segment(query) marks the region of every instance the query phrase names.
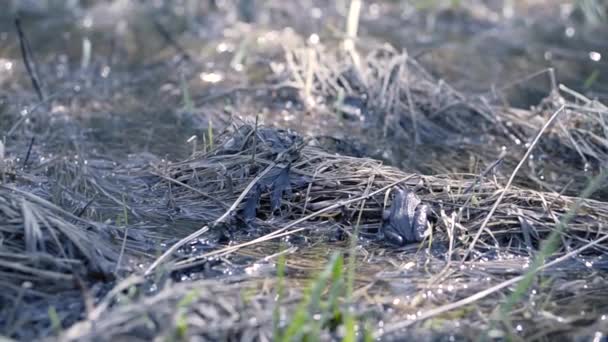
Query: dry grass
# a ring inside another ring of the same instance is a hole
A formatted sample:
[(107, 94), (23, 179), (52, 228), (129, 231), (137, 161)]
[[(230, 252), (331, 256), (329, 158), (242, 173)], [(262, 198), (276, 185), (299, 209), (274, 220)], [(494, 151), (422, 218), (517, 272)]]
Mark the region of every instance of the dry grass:
[[(359, 253), (359, 263), (370, 264), (358, 271), (355, 294), (357, 305), (369, 310), (380, 305), (390, 306), (400, 314), (390, 317), (385, 333), (399, 333), (399, 317), (410, 321), (409, 326), (424, 328), (427, 321), (441, 331), (451, 326), (444, 318), (455, 317), (472, 332), (487, 326), (479, 322), (472, 305), (482, 312), (492, 313), (490, 302), (499, 301), (524, 270), (522, 262), (557, 225), (577, 199), (562, 195), (511, 187), (505, 193), (465, 268), (459, 267), (458, 262), (471, 240), (471, 235), (481, 224), (502, 189), (499, 182), (478, 181), (475, 174), (425, 176), (409, 174), (371, 159), (347, 157), (328, 153), (315, 146), (301, 145), (303, 141), (292, 134), (262, 127), (243, 125), (217, 139), (217, 149), (167, 167), (156, 188), (172, 186), (172, 203), (182, 209), (183, 218), (199, 215), (193, 209), (211, 207), (218, 201), (224, 203), (222, 209), (200, 221), (210, 226), (230, 210), (230, 203), (242, 202), (220, 229), (248, 228), (257, 235), (271, 228), (271, 233), (253, 240), (246, 248), (236, 245), (193, 257), (169, 258), (175, 271), (188, 269), (208, 263), (212, 254), (228, 261), (245, 255), (261, 261), (278, 250), (269, 240), (281, 235), (308, 236), (324, 231), (319, 227), (326, 224), (348, 232), (354, 217), (358, 214), (364, 191), (382, 191), (368, 198), (363, 209), (361, 229), (371, 238), (377, 233), (384, 208), (390, 204), (390, 188), (394, 185), (419, 189), (417, 194), (432, 207), (433, 246), (450, 245), (447, 259), (412, 254), (409, 261), (393, 251), (378, 260), (382, 263), (390, 260), (395, 264), (382, 266), (376, 261), (383, 249), (376, 245), (369, 245)], [(66, 332), (64, 338), (87, 338), (128, 334), (138, 331), (141, 338), (179, 334), (190, 336), (201, 334), (210, 338), (226, 338), (230, 336), (271, 336), (272, 278), (257, 279), (248, 275), (231, 284), (230, 278), (172, 285), (167, 283), (160, 292), (149, 298), (141, 294), (149, 285), (142, 279), (137, 280), (136, 305), (119, 305), (111, 309), (114, 293), (95, 310), (92, 319), (76, 325)], [(568, 331), (581, 322), (569, 308), (574, 290), (592, 274), (565, 266), (566, 273), (562, 273), (541, 283), (535, 301), (542, 304), (543, 309), (520, 307), (512, 315), (520, 324), (541, 326), (545, 335), (534, 335), (535, 331), (526, 331), (526, 336), (550, 336)], [(557, 267), (573, 257), (568, 251), (584, 247), (586, 257), (605, 254), (608, 213), (602, 202), (587, 199), (561, 236), (562, 248), (554, 257), (565, 256), (546, 266)], [(262, 193), (255, 221), (246, 220), (243, 211), (248, 196), (242, 192), (253, 183), (263, 181), (262, 172), (281, 168), (278, 161), (289, 159), (292, 196), (283, 196), (279, 216), (270, 213), (271, 189)], [(288, 252), (288, 270), (294, 274), (319, 269), (318, 253), (298, 252), (299, 243), (293, 243), (294, 250)], [(403, 279), (403, 267), (416, 269), (425, 263), (428, 273), (414, 273), (407, 300), (390, 288)], [(575, 293), (590, 300), (581, 302), (579, 308), (595, 307), (592, 298), (596, 298), (598, 287), (590, 284), (585, 291)], [(548, 312), (558, 313), (569, 325), (555, 324)], [(284, 304), (286, 308), (292, 308), (298, 295), (295, 290)], [(489, 255), (507, 253), (516, 259), (492, 259)], [(276, 141), (286, 141), (300, 148), (289, 150), (290, 144), (277, 148)], [(310, 218), (288, 229), (281, 229), (304, 217)], [(196, 239), (214, 235), (204, 231)], [(416, 311), (424, 313), (417, 319), (412, 318)], [(247, 237), (235, 232), (237, 241)], [(531, 309), (532, 317), (520, 316)], [(397, 304), (396, 298), (403, 298), (404, 304)], [(259, 317), (254, 323), (245, 317)], [(474, 336), (461, 329), (462, 336)], [(290, 279), (296, 287), (298, 276)], [(256, 160), (251, 163), (254, 145)]]
[[(377, 337), (455, 338), (470, 339), (488, 335), (516, 339), (545, 340), (560, 336), (587, 337), (607, 329), (604, 317), (608, 212), (605, 186), (590, 199), (577, 198), (591, 177), (605, 169), (608, 152), (607, 107), (566, 87), (554, 85), (549, 97), (535, 108), (523, 110), (500, 104), (505, 91), (522, 80), (480, 96), (467, 96), (433, 77), (406, 52), (369, 42), (364, 6), (357, 36), (353, 22), (347, 35), (323, 36), (322, 43), (295, 48), (284, 41), (306, 41), (295, 32), (252, 27), (244, 39), (236, 27), (226, 39), (219, 27), (209, 27), (209, 55), (220, 42), (238, 47), (232, 64), (244, 63), (246, 77), (221, 63), (228, 53), (216, 54), (218, 71), (233, 83), (200, 86), (199, 76), (211, 66), (205, 58), (197, 59), (201, 39), (179, 36), (177, 28), (167, 24), (165, 38), (192, 60), (163, 60), (139, 67), (112, 66), (109, 79), (101, 80), (96, 67), (119, 57), (91, 56), (90, 68), (59, 78), (52, 77), (56, 64), (39, 65), (49, 100), (38, 102), (26, 79), (18, 79), (19, 65), (10, 89), (1, 92), (0, 127), (4, 133), (0, 162), (0, 333), (23, 340), (52, 335), (60, 340), (167, 339), (274, 339), (273, 310), (278, 307), (281, 328), (289, 325), (299, 303), (306, 298), (307, 279), (322, 269), (334, 250), (357, 258), (352, 297), (338, 298), (340, 315), (350, 309)], [(242, 103), (294, 112), (323, 126), (327, 117), (359, 128), (369, 159), (331, 153), (322, 137), (311, 137), (235, 118), (256, 113)], [(430, 209), (427, 240), (400, 248), (387, 244), (380, 231), (384, 211), (391, 206), (396, 187), (412, 189)], [(501, 316), (495, 308), (512, 294), (544, 240), (561, 225), (558, 248), (508, 315)], [(340, 337), (340, 318), (335, 329), (325, 328), (318, 334), (323, 340)], [(272, 9), (297, 12), (308, 6), (284, 3)], [(276, 276), (278, 258), (286, 257), (286, 279)], [(196, 133), (199, 145), (193, 151), (183, 142)], [(357, 225), (360, 236), (352, 249), (348, 242)], [(273, 48), (285, 44), (285, 58), (277, 57)], [(341, 9), (331, 7), (324, 15), (335, 19)], [(274, 64), (257, 75), (250, 75), (269, 60)], [(332, 47), (347, 38), (348, 52)], [(280, 297), (277, 284), (283, 281), (288, 291)], [(289, 107), (276, 94), (285, 92)], [(188, 40), (196, 40), (196, 48), (188, 47)], [(205, 25), (192, 20), (187, 25)]]
[(2, 247), (4, 272), (16, 271), (14, 284), (19, 287), (23, 281), (35, 284), (47, 281), (56, 282), (60, 286), (62, 281), (71, 281), (73, 273), (82, 275), (91, 272), (108, 273), (114, 267), (113, 263), (117, 257), (117, 253), (110, 245), (101, 243), (103, 235), (111, 232), (108, 227), (88, 222), (70, 214), (47, 201), (31, 193), (3, 186), (0, 189), (2, 218), (4, 223), (2, 229)]
[[(477, 231), (497, 198), (503, 191), (503, 199), (486, 225), (488, 229), (482, 233), (483, 248), (506, 247), (514, 252), (527, 254), (554, 228), (577, 199), (568, 196), (513, 187), (504, 191), (501, 185), (493, 181), (479, 181), (475, 174), (424, 176), (405, 173), (374, 160), (348, 157), (330, 154), (317, 147), (306, 146), (298, 153), (291, 156), (289, 174), (293, 196), (282, 199), (280, 214), (270, 221), (277, 228), (303, 217), (309, 217), (308, 221), (300, 222), (298, 230), (316, 227), (312, 222), (329, 219), (347, 231), (359, 209), (359, 203), (348, 200), (362, 198), (366, 189), (372, 192), (394, 185), (419, 188), (418, 195), (433, 208), (435, 234), (446, 236), (448, 229), (455, 227), (456, 247), (467, 246), (473, 233)], [(172, 185), (172, 202), (184, 212), (184, 218), (194, 214), (208, 224), (217, 219), (224, 213), (220, 209), (214, 214), (204, 208), (216, 206), (214, 202), (233, 203), (251, 183), (260, 180), (259, 173), (269, 167), (279, 170), (286, 166), (278, 166), (277, 158), (285, 158), (285, 155), (267, 148), (279, 134), (262, 127), (256, 131), (253, 126), (241, 126), (236, 133), (217, 149), (205, 155), (172, 165), (168, 170), (169, 174), (166, 186)], [(602, 202), (587, 200), (582, 205), (581, 213), (570, 222), (568, 230), (562, 240), (571, 248), (604, 236), (608, 213)], [(376, 232), (380, 225), (383, 211), (390, 205), (388, 191), (382, 191), (367, 201), (363, 211), (363, 231)], [(261, 225), (274, 215), (269, 212), (272, 192), (263, 193), (258, 216)], [(233, 223), (247, 227), (244, 216), (232, 215)], [(290, 233), (282, 229), (269, 234), (275, 238)], [(256, 164), (250, 164), (254, 153), (252, 146), (256, 147)], [(194, 210), (204, 211), (210, 216), (200, 217)], [(236, 150), (225, 147), (237, 143), (242, 147)], [(457, 213), (455, 221), (450, 218), (451, 213)], [(241, 203), (241, 214), (245, 205)], [(600, 252), (605, 247), (597, 247)]]
[(29, 191), (19, 190), (2, 184), (0, 188), (0, 216), (2, 223), (0, 227), (0, 274), (2, 274), (0, 302), (2, 304), (0, 325), (5, 333), (13, 332), (25, 321), (39, 319), (28, 315), (26, 308), (29, 303), (45, 299), (51, 302), (54, 295), (78, 288), (92, 279), (111, 279), (120, 253), (112, 241), (120, 236), (119, 232), (108, 226), (81, 219), (69, 213)]
[[(221, 340), (250, 338), (271, 339), (272, 301), (270, 296), (262, 291), (262, 281), (250, 280), (244, 282), (242, 277), (233, 277), (219, 281), (215, 280), (191, 282), (176, 284), (167, 287), (151, 297), (142, 296), (138, 291), (131, 300), (137, 300), (137, 305), (124, 305), (116, 306), (109, 310), (94, 312), (102, 318), (93, 322), (85, 321), (73, 326), (62, 335), (61, 340), (74, 341), (86, 339), (109, 340), (116, 338), (134, 338), (133, 332), (138, 331), (137, 338), (143, 340), (158, 338), (177, 339), (191, 338), (195, 336), (204, 340)], [(130, 284), (137, 285), (138, 281)], [(111, 295), (108, 299), (114, 299)]]
[[(517, 177), (516, 182), (525, 187), (576, 195), (581, 191), (591, 175), (604, 168), (608, 150), (607, 124), (604, 118), (607, 107), (563, 86), (553, 90), (548, 98), (536, 108), (526, 110), (495, 105), (508, 88), (500, 89), (483, 96), (467, 96), (456, 91), (443, 81), (434, 79), (407, 53), (396, 51), (391, 48), (372, 49), (359, 67), (342, 53), (323, 46), (316, 48), (291, 49), (286, 52), (289, 72), (285, 77), (303, 92), (302, 101), (310, 97), (317, 99), (317, 111), (341, 112), (353, 102), (358, 103), (351, 111), (363, 122), (368, 143), (376, 145), (376, 157), (403, 160), (400, 166), (424, 173), (477, 173), (494, 163), (501, 156), (501, 165), (495, 172), (505, 175), (515, 168), (534, 137), (541, 129), (551, 115), (564, 105), (566, 110), (547, 131)], [(311, 86), (306, 86), (307, 67), (313, 57), (315, 62)], [(601, 190), (598, 196), (606, 196)]]

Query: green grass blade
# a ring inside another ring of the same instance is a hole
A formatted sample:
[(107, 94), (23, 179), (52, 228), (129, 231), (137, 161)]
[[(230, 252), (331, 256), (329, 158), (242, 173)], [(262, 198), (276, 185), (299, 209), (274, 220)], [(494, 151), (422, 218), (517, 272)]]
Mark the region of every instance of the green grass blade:
[(191, 113), (193, 112), (194, 108), (193, 102), (192, 102), (188, 85), (185, 77), (182, 73), (180, 81), (182, 93), (183, 101), (183, 105), (185, 110)]
[(330, 259), (330, 261), (323, 271), (318, 275), (304, 295), (304, 297), (293, 316), (291, 323), (285, 331), (280, 340), (285, 342), (302, 340), (305, 336), (316, 341), (319, 337), (321, 325), (318, 321), (314, 320), (313, 315), (319, 313), (321, 306), (322, 295), (330, 279), (337, 274), (341, 274), (341, 271), (336, 270), (343, 268), (343, 257), (338, 253), (334, 253)]
[(51, 323), (51, 327), (54, 332), (59, 335), (61, 332), (62, 324), (58, 314), (54, 306), (50, 306), (48, 309), (48, 313), (49, 319)]
[(280, 334), (280, 309), (281, 301), (284, 295), (284, 290), (286, 262), (286, 258), (284, 253), (281, 253), (278, 258), (277, 267), (277, 294), (275, 306), (273, 310), (273, 335), (275, 336), (275, 340), (279, 340)]

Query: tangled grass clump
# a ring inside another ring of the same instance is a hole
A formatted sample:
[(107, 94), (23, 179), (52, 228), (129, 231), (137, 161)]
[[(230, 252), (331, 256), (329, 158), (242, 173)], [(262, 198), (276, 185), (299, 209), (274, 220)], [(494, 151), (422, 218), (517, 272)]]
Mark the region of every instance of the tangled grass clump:
[[(0, 268), (3, 275), (1, 297), (2, 301), (7, 304), (17, 300), (19, 292), (24, 291), (29, 295), (53, 294), (60, 290), (74, 288), (78, 278), (97, 277), (111, 277), (119, 257), (119, 252), (112, 242), (115, 238), (114, 233), (108, 227), (76, 217), (35, 194), (1, 185), (0, 190), (0, 229)], [(2, 305), (3, 310), (11, 305)]]

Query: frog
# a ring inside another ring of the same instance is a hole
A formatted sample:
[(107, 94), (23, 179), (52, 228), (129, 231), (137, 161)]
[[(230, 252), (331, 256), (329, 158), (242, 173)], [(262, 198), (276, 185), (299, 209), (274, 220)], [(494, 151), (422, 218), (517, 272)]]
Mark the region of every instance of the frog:
[(405, 245), (409, 243), (419, 242), (424, 239), (427, 225), (427, 218), (429, 207), (421, 201), (419, 197), (413, 192), (407, 189), (395, 188), (395, 193), (393, 201), (389, 209), (383, 211), (383, 221), (381, 230), (385, 239), (394, 244), (401, 246)]

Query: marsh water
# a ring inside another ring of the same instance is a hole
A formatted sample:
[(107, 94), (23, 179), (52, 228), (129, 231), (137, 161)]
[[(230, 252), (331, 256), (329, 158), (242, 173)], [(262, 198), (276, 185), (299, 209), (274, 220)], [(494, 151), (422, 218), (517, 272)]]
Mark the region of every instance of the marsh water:
[[(350, 97), (349, 110), (335, 110), (326, 99), (315, 103), (324, 110), (308, 105), (293, 86), (282, 86), (284, 71), (290, 67), (285, 51), (302, 45), (330, 52), (341, 45), (350, 1), (107, 1), (48, 1), (12, 1), (0, 15), (0, 130), (7, 153), (24, 174), (37, 175), (18, 185), (66, 209), (117, 227), (133, 225), (132, 232), (145, 231), (133, 244), (135, 252), (126, 262), (132, 273), (140, 273), (170, 246), (201, 227), (203, 213), (193, 211), (191, 219), (183, 212), (139, 221), (135, 212), (121, 216), (119, 193), (151, 189), (143, 176), (134, 185), (130, 177), (155, 164), (158, 171), (213, 146), (213, 135), (244, 122), (294, 130), (305, 137), (313, 137), (332, 153), (379, 159), (402, 170), (427, 174), (479, 174), (505, 150), (515, 156), (523, 155), (532, 136), (511, 139), (511, 145), (477, 136), (477, 122), (470, 120), (470, 130), (446, 121), (461, 133), (448, 148), (424, 141), (420, 144), (372, 120), (362, 99)], [(608, 102), (608, 12), (582, 10), (570, 1), (479, 1), (363, 1), (356, 44), (362, 56), (388, 45), (414, 59), (438, 84), (466, 101), (526, 110), (542, 104), (559, 83), (597, 102)], [(529, 255), (509, 253), (500, 249), (476, 253), (479, 264), (461, 267), (457, 278), (445, 273), (449, 243), (437, 240), (429, 249), (414, 245), (394, 247), (361, 230), (355, 283), (370, 304), (362, 307), (380, 331), (395, 313), (410, 312), (416, 318), (416, 303), (443, 303), (508, 276), (521, 273), (531, 262)], [(321, 269), (335, 249), (349, 253), (348, 240), (336, 233), (332, 224), (319, 224), (311, 233), (253, 245), (228, 258), (218, 257), (170, 273), (170, 280), (180, 283), (202, 280), (233, 282), (235, 278), (259, 281), (276, 276), (276, 256), (286, 249), (289, 287), (302, 288)], [(596, 254), (575, 256), (554, 269), (554, 281), (562, 296), (514, 325), (514, 337), (543, 339), (552, 334), (536, 336), (536, 325), (556, 330), (550, 322), (567, 316), (572, 327), (579, 327), (569, 338), (589, 341), (606, 327), (606, 255)], [(110, 279), (87, 282), (86, 292), (92, 299), (83, 299), (81, 288), (19, 302), (18, 311), (3, 310), (0, 334), (23, 340), (60, 333), (48, 312), (51, 306), (59, 317), (60, 332), (83, 318), (127, 273)], [(480, 327), (470, 320), (475, 308), (468, 309), (409, 332), (426, 340), (470, 339)], [(560, 162), (542, 164), (548, 157), (538, 152), (529, 167), (543, 182), (516, 179), (516, 184), (575, 196), (585, 186), (559, 178)], [(213, 232), (183, 246), (173, 255), (177, 258), (201, 255), (225, 246), (253, 239), (260, 233), (252, 229), (224, 234)], [(22, 43), (15, 29), (15, 16), (20, 18), (34, 72), (40, 83), (42, 100), (37, 94), (23, 60)], [(581, 159), (566, 164), (585, 181), (606, 166)], [(81, 193), (96, 197), (100, 189), (117, 189), (107, 201), (69, 195), (68, 187), (82, 187)], [(157, 294), (167, 279), (154, 279), (145, 284), (148, 294)], [(570, 306), (579, 287), (587, 295), (581, 307)], [(93, 182), (80, 186), (79, 173), (84, 164)], [(496, 169), (496, 177), (509, 177), (512, 164)], [(596, 201), (608, 201), (603, 188), (594, 197)], [(487, 310), (493, 303), (481, 302), (479, 310)], [(501, 340), (505, 335), (495, 328), (493, 336)], [(386, 340), (404, 335), (385, 335)], [(169, 208), (170, 200), (159, 198)]]
[[(187, 1), (146, 6), (126, 1), (79, 3), (47, 1), (37, 5), (15, 2), (13, 10), (5, 11), (1, 24), (3, 76), (1, 80), (6, 96), (13, 95), (20, 89), (29, 90), (29, 79), (23, 68), (13, 17), (19, 10), (47, 95), (60, 98), (71, 92), (87, 98), (93, 92), (95, 101), (71, 104), (81, 111), (74, 119), (88, 121), (87, 144), (94, 144), (114, 157), (133, 152), (150, 152), (159, 156), (184, 156), (192, 149), (183, 142), (193, 135), (206, 130), (209, 120), (220, 130), (229, 120), (230, 115), (249, 116), (261, 114), (265, 123), (297, 129), (304, 133), (337, 137), (348, 136), (363, 142), (365, 138), (351, 134), (355, 127), (339, 117), (298, 116), (290, 108), (298, 104), (287, 95), (274, 101), (265, 99), (264, 85), (274, 68), (281, 68), (282, 44), (297, 43), (302, 40), (333, 44), (347, 8), (346, 3), (327, 4), (321, 1), (308, 1), (297, 4), (257, 5), (253, 23), (242, 23), (238, 6), (227, 4), (220, 6)], [(504, 104), (524, 108), (537, 105), (551, 90), (551, 80), (547, 69), (553, 67), (557, 81), (600, 101), (605, 100), (608, 90), (603, 76), (606, 72), (606, 25), (586, 23), (570, 2), (553, 3), (517, 1), (509, 6), (497, 0), (495, 4), (481, 2), (476, 5), (417, 5), (406, 2), (365, 3), (361, 16), (361, 46), (364, 51), (386, 43), (415, 57), (432, 75), (471, 97), (504, 90)], [(183, 102), (182, 81), (186, 81), (195, 109), (188, 113)], [(252, 105), (249, 111), (240, 111), (236, 106), (240, 101)], [(62, 104), (53, 109), (59, 113), (72, 109)], [(387, 161), (398, 165), (402, 161), (396, 155)], [(27, 102), (21, 101), (20, 106), (27, 111)]]

